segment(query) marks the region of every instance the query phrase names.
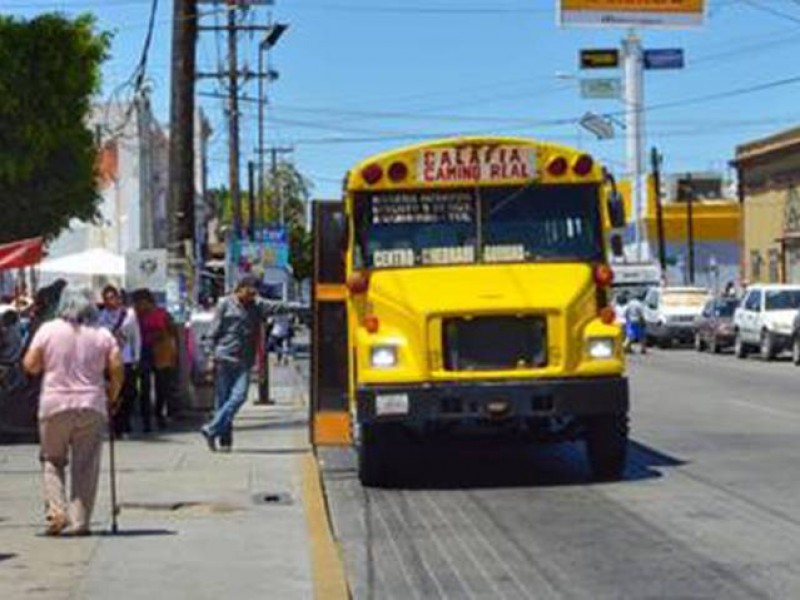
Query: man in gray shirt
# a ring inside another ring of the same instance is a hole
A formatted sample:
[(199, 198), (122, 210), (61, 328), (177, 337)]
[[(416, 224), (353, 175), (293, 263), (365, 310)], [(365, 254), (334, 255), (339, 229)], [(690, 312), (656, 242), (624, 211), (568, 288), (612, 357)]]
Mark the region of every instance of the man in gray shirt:
[(230, 451), (232, 444), (232, 425), (236, 414), (246, 400), (249, 386), (249, 374), (255, 362), (257, 346), (261, 338), (261, 326), (268, 316), (277, 312), (277, 304), (258, 298), (258, 278), (249, 275), (241, 278), (237, 283), (232, 294), (221, 299), (217, 305), (212, 323), (207, 336), (213, 344), (213, 357), (215, 364), (215, 413), (211, 421), (200, 429), (212, 451), (216, 451), (218, 439), (221, 451)]

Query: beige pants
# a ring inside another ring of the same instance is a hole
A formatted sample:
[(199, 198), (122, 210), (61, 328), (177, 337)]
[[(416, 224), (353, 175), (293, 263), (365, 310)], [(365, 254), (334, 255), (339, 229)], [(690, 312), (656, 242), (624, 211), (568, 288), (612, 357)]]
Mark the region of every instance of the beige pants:
[[(47, 514), (59, 513), (67, 516), (72, 530), (80, 532), (88, 529), (96, 495), (100, 465), (105, 416), (97, 411), (86, 409), (62, 411), (41, 420), (39, 425), (41, 452), (40, 457), (43, 467), (43, 485)], [(71, 490), (69, 508), (66, 501), (65, 468), (71, 462)]]

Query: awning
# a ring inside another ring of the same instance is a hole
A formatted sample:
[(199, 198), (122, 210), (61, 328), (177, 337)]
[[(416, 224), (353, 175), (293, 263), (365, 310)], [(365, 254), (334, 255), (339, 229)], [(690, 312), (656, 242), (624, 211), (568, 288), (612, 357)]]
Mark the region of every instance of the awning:
[(20, 268), (37, 264), (42, 260), (43, 254), (43, 238), (37, 237), (18, 241), (0, 245), (0, 270)]
[(41, 264), (40, 269), (41, 273), (50, 273), (66, 275), (101, 276), (112, 276), (123, 277), (125, 273), (125, 261), (123, 257), (101, 248), (95, 248), (78, 253), (56, 258), (50, 258)]

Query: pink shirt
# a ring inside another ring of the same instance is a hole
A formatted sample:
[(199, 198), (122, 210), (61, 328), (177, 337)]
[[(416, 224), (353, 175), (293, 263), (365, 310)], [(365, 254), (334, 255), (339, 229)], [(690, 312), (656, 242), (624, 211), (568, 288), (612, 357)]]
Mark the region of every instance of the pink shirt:
[(31, 349), (41, 348), (43, 356), (43, 380), (38, 417), (43, 418), (62, 411), (72, 409), (91, 409), (106, 414), (106, 389), (105, 372), (111, 352), (118, 346), (111, 332), (103, 328), (71, 324), (61, 319), (55, 319), (44, 324), (38, 329), (31, 343)]

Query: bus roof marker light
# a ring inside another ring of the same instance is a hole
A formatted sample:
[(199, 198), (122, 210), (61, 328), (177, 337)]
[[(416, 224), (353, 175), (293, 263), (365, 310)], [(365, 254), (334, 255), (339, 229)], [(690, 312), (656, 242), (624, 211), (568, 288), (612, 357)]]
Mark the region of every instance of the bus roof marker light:
[(582, 153), (574, 162), (572, 169), (575, 174), (582, 177), (590, 174), (594, 167), (594, 161), (591, 156)]
[(406, 179), (409, 173), (409, 170), (406, 164), (400, 161), (396, 161), (391, 164), (388, 169), (387, 173), (389, 178), (392, 182), (397, 183), (401, 182)]
[(383, 176), (383, 170), (381, 166), (377, 163), (371, 163), (362, 169), (361, 173), (362, 177), (366, 183), (370, 185), (374, 185), (378, 183)]
[(566, 159), (562, 156), (556, 156), (549, 161), (546, 169), (548, 174), (555, 177), (561, 177), (567, 172), (568, 168), (568, 163)]

